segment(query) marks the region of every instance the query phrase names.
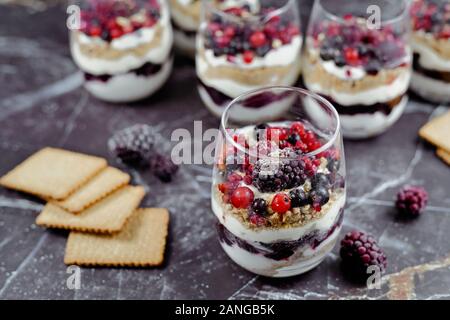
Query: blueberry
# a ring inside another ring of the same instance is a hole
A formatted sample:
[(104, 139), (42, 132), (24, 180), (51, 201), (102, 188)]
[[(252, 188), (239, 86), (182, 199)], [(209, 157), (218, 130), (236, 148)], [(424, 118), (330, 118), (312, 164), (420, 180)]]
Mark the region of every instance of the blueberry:
[(325, 204), (329, 201), (329, 194), (327, 189), (323, 187), (318, 187), (312, 190), (310, 194), (310, 198), (311, 202), (316, 204), (320, 204), (321, 206)]
[(300, 139), (300, 138), (299, 134), (295, 133), (294, 133), (290, 135), (287, 140), (290, 144), (295, 145)]
[(328, 188), (329, 186), (329, 181), (328, 176), (322, 173), (319, 173), (313, 178), (312, 183), (313, 188), (321, 187)]
[(267, 213), (267, 203), (264, 199), (260, 198), (258, 198), (254, 200), (251, 206), (252, 211), (260, 215), (266, 215)]

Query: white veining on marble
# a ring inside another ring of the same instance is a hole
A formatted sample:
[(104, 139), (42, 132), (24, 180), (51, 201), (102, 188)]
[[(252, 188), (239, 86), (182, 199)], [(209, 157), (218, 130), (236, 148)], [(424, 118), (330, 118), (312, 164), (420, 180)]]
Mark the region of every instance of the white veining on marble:
[(10, 276), (7, 278), (3, 286), (0, 290), (0, 298), (2, 297), (4, 293), (8, 288), (14, 280), (27, 266), (33, 259), (44, 243), (48, 236), (48, 233), (44, 233), (40, 238), (36, 244), (29, 253), (20, 264), (15, 271), (11, 272)]
[(28, 200), (22, 199), (13, 199), (5, 197), (0, 195), (0, 207), (4, 207), (17, 209), (21, 209), (37, 211), (41, 211), (43, 207), (43, 205)]
[(74, 90), (80, 87), (84, 81), (81, 73), (78, 72), (68, 76), (56, 82), (45, 86), (37, 90), (30, 92), (19, 94), (9, 98), (3, 99), (0, 103), (0, 108), (2, 111), (0, 114), (0, 121), (1, 121), (16, 113), (21, 112), (39, 104), (39, 102), (65, 94)]
[(78, 118), (87, 105), (88, 99), (88, 95), (86, 91), (83, 91), (81, 94), (80, 99), (77, 104), (73, 107), (73, 111), (66, 121), (65, 124), (64, 131), (62, 135), (62, 138), (60, 142), (61, 145), (64, 145), (70, 135), (75, 128), (76, 126), (76, 122)]
[[(380, 200), (367, 198), (362, 200), (364, 204), (380, 206), (387, 207), (395, 207), (395, 202), (393, 199), (392, 201)], [(441, 207), (435, 206), (431, 206), (427, 205), (425, 209), (425, 211), (435, 212), (450, 213), (450, 208)], [(362, 199), (355, 197), (348, 197), (347, 199), (348, 203), (356, 203), (360, 201)]]
[(232, 300), (239, 296), (241, 292), (251, 285), (257, 280), (259, 276), (255, 276), (251, 279), (240, 288), (231, 295), (228, 299), (228, 300)]

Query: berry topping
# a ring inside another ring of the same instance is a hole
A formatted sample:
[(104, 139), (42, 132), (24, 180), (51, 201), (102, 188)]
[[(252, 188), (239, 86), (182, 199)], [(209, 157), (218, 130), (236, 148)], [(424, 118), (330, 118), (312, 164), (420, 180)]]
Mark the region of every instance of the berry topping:
[[(315, 42), (318, 47), (320, 58), (325, 61), (334, 61), (337, 67), (352, 66), (357, 67), (362, 66), (371, 75), (377, 74), (382, 67), (387, 67), (392, 68), (400, 66), (404, 63), (407, 56), (406, 41), (403, 36), (408, 30), (393, 29), (389, 26), (384, 27), (374, 30), (368, 28), (366, 24), (360, 22), (359, 18), (351, 15), (346, 15), (345, 23), (341, 24), (333, 21), (320, 22), (314, 29), (313, 34)], [(351, 70), (345, 70), (348, 77), (352, 76)]]
[(240, 209), (244, 209), (249, 207), (252, 203), (254, 198), (254, 195), (251, 189), (247, 187), (237, 187), (233, 192), (231, 196), (231, 202), (233, 206)]
[(257, 226), (261, 226), (265, 225), (266, 221), (265, 218), (257, 214), (252, 214), (249, 216), (249, 220), (253, 225)]
[(138, 124), (117, 132), (109, 139), (108, 144), (109, 149), (113, 153), (125, 164), (137, 167), (145, 167), (149, 165), (149, 160), (154, 148), (155, 140), (155, 132), (149, 125)]
[(151, 157), (150, 164), (150, 168), (154, 175), (161, 181), (166, 183), (172, 181), (173, 177), (178, 170), (178, 166), (172, 162), (171, 158), (167, 156), (156, 154)]
[(396, 206), (400, 213), (409, 215), (414, 216), (418, 216), (423, 210), (426, 206), (428, 201), (428, 194), (424, 188), (416, 186), (406, 186), (398, 192), (396, 202)]
[(248, 64), (252, 63), (256, 56), (263, 57), (271, 50), (287, 44), (291, 43), (294, 37), (300, 34), (300, 27), (287, 19), (283, 19), (274, 13), (275, 8), (267, 8), (267, 5), (261, 3), (261, 7), (259, 11), (255, 10), (251, 11), (248, 6), (236, 7), (229, 8), (223, 11), (229, 14), (246, 19), (251, 16), (260, 17), (272, 13), (270, 19), (264, 20), (258, 25), (256, 25), (240, 21), (233, 21), (238, 19), (223, 18), (223, 15), (216, 13), (211, 18), (212, 22), (207, 25), (204, 31), (205, 41), (205, 48), (213, 50), (215, 56), (227, 55), (229, 61), (235, 63), (242, 61)]
[(365, 279), (373, 273), (373, 271), (368, 273), (368, 266), (377, 266), (381, 273), (385, 272), (387, 264), (387, 259), (383, 251), (377, 244), (373, 237), (357, 231), (353, 231), (346, 234), (344, 238), (341, 242), (340, 254), (345, 271), (349, 272), (357, 278), (361, 279)]
[(152, 0), (146, 1), (145, 5), (138, 5), (135, 0), (122, 1), (116, 0), (105, 0), (101, 1), (93, 0), (88, 0), (83, 2), (80, 13), (81, 21), (81, 26), (80, 31), (92, 37), (100, 37), (107, 42), (144, 27), (151, 27), (157, 22), (160, 17), (160, 5), (158, 0)]
[(251, 208), (253, 212), (260, 215), (264, 215), (267, 214), (267, 203), (264, 199), (258, 198), (253, 201)]
[(448, 1), (418, 0), (414, 0), (411, 6), (410, 12), (412, 20), (412, 26), (415, 31), (423, 31), (432, 34), (441, 39), (450, 39), (450, 5)]
[(310, 204), (310, 200), (309, 196), (301, 189), (299, 188), (290, 191), (289, 196), (291, 201), (291, 205), (293, 208), (300, 207)]
[(276, 194), (272, 201), (271, 206), (272, 210), (280, 214), (283, 214), (288, 211), (291, 207), (291, 202), (289, 198), (286, 194), (282, 193), (277, 193), (279, 194)]

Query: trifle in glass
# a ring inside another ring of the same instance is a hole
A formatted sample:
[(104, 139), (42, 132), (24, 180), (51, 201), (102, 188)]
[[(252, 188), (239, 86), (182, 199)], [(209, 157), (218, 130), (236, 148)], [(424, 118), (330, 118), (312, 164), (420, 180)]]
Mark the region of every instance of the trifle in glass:
[[(304, 68), (303, 77), (305, 85), (308, 89), (320, 94), (331, 101), (340, 114), (343, 134), (346, 138), (365, 138), (377, 135), (385, 131), (399, 119), (407, 102), (407, 91), (411, 76), (412, 55), (408, 41), (410, 27), (407, 0), (371, 0), (349, 1), (316, 0), (308, 29), (303, 60)], [(376, 8), (380, 8), (379, 19), (377, 21)]]
[(450, 103), (450, 1), (446, 0), (414, 0), (411, 7), (411, 12), (413, 31), (411, 44), (414, 53), (413, 66), (413, 74), (411, 83), (411, 87), (415, 93), (428, 100), (439, 103)]
[(160, 0), (84, 0), (76, 2), (80, 8), (81, 19), (80, 28), (71, 31), (71, 50), (74, 61), (84, 73), (86, 89), (99, 99), (112, 102), (125, 102), (139, 100), (152, 94), (164, 84), (170, 75), (173, 60), (172, 53), (173, 37), (169, 11), (166, 1)]
[[(346, 196), (344, 155), (338, 114), (331, 104), (321, 97), (302, 89), (287, 87), (269, 87), (244, 94), (234, 100), (226, 109), (222, 117), (213, 173), (212, 198), (212, 209), (217, 219), (217, 226), (220, 242), (224, 250), (234, 262), (253, 273), (274, 277), (285, 277), (303, 273), (317, 266), (332, 249), (336, 242), (342, 223)], [(288, 108), (261, 119), (257, 113), (254, 121), (241, 121), (230, 117), (234, 108), (240, 109), (242, 104), (261, 95), (283, 96), (290, 103)]]
[[(213, 114), (220, 116), (231, 100), (248, 91), (272, 85), (292, 85), (297, 82), (300, 71), (300, 57), (302, 42), (298, 9), (296, 0), (264, 1), (233, 1), (234, 5), (223, 6), (223, 1), (212, 1), (203, 1), (203, 11), (202, 20), (197, 39), (196, 68), (199, 81), (198, 86), (199, 93), (205, 105)], [(280, 107), (278, 101), (281, 97), (266, 95), (262, 95), (240, 107), (237, 117), (255, 117), (255, 111), (262, 116), (269, 114)]]

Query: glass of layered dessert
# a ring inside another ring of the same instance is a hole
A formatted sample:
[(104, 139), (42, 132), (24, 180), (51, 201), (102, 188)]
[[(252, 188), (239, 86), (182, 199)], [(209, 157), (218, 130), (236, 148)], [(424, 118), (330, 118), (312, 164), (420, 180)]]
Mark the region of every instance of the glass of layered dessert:
[[(174, 39), (175, 47), (190, 57), (195, 57), (196, 44), (195, 43), (197, 31), (200, 25), (201, 5), (202, 0), (170, 0), (172, 21), (174, 32)], [(221, 10), (225, 10), (231, 7), (242, 6), (246, 5), (247, 6), (256, 8), (261, 0), (216, 0), (217, 5)]]
[[(213, 173), (212, 196), (212, 209), (217, 219), (217, 226), (220, 242), (224, 250), (234, 262), (253, 273), (274, 277), (285, 277), (303, 273), (317, 266), (333, 248), (341, 228), (346, 195), (344, 155), (338, 113), (326, 99), (305, 90), (289, 87), (269, 87), (247, 93), (235, 99), (226, 109), (222, 117)], [(260, 96), (278, 96), (284, 104), (282, 110), (261, 117), (254, 108), (255, 120), (238, 120), (231, 116), (236, 108), (239, 113), (242, 105), (265, 103)]]
[(450, 0), (414, 0), (411, 7), (411, 12), (413, 31), (411, 42), (414, 56), (413, 61), (413, 74), (411, 84), (412, 90), (422, 97), (430, 101), (440, 103), (450, 103)]
[(303, 60), (304, 68), (303, 77), (305, 85), (308, 89), (320, 94), (331, 101), (340, 114), (343, 134), (345, 138), (365, 138), (377, 135), (383, 132), (396, 122), (401, 115), (407, 102), (407, 91), (411, 76), (412, 54), (408, 43), (410, 26), (408, 10), (408, 0), (372, 0), (350, 1), (316, 0), (308, 29)]
[[(264, 1), (212, 1), (203, 1), (203, 12), (202, 21), (197, 39), (196, 68), (199, 81), (198, 86), (199, 93), (204, 103), (213, 114), (220, 116), (231, 100), (248, 91), (272, 85), (292, 85), (296, 83), (300, 70), (300, 55), (302, 43), (302, 38), (296, 0)], [(250, 101), (241, 107), (237, 113), (238, 118), (253, 116), (255, 111), (262, 116), (272, 113), (274, 108), (278, 108), (277, 97), (263, 95), (258, 98), (256, 105)]]
[(75, 62), (84, 73), (86, 89), (93, 95), (100, 99), (111, 102), (126, 102), (138, 100), (149, 96), (161, 87), (169, 77), (172, 67), (172, 52), (173, 36), (168, 7), (165, 1), (161, 0), (84, 0), (77, 2), (81, 10), (80, 28), (71, 31), (70, 37), (72, 55)]

